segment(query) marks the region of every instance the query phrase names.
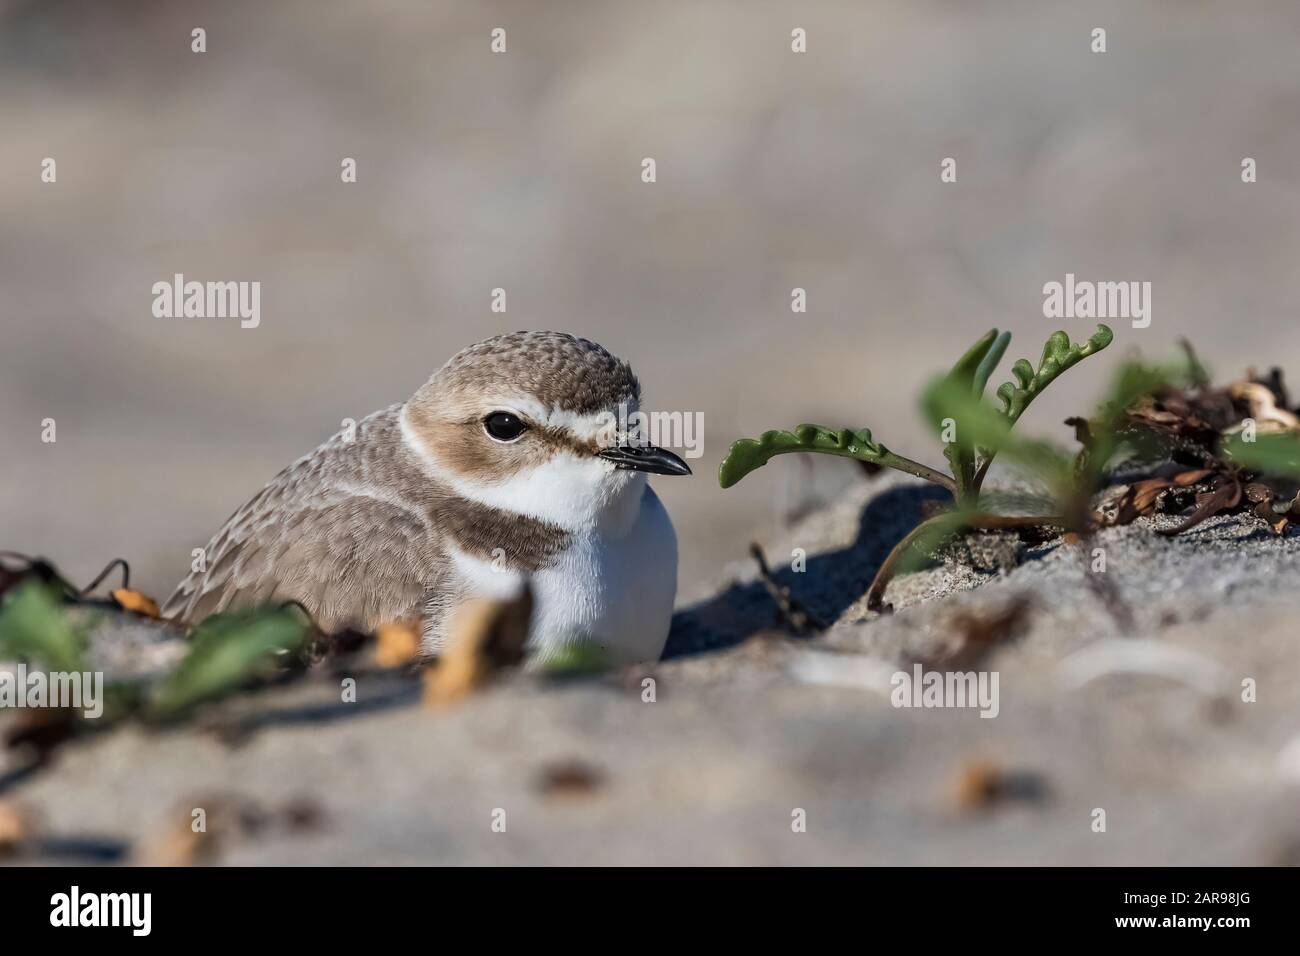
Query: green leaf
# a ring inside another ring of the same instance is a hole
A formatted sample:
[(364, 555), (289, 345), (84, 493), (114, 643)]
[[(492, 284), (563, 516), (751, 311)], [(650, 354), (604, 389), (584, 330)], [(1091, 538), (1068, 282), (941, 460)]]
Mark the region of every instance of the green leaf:
[(1104, 324), (1099, 324), (1093, 335), (1082, 344), (1071, 344), (1068, 335), (1063, 331), (1054, 332), (1047, 340), (1036, 372), (1027, 360), (1021, 359), (1014, 364), (1012, 373), (1017, 382), (1008, 382), (999, 387), (996, 394), (1002, 404), (1003, 414), (1012, 422), (1016, 421), (1034, 398), (1062, 373), (1086, 357), (1104, 349), (1113, 342), (1113, 331)]
[(1020, 437), (1012, 432), (1012, 421), (996, 409), (970, 394), (959, 382), (947, 377), (936, 380), (923, 394), (923, 411), (942, 436), (945, 420), (951, 420), (955, 439), (950, 445), (961, 443), (966, 447), (987, 449), (990, 457), (1000, 452), (1040, 477), (1056, 491), (1068, 487), (1072, 472), (1072, 459), (1066, 452), (1049, 443)]
[(30, 581), (21, 585), (5, 602), (0, 615), (0, 659), (18, 659), (37, 662), (51, 671), (80, 672), (87, 670), (84, 665), (87, 646), (85, 634), (72, 624), (53, 587), (37, 581)]
[(1004, 355), (1011, 339), (1011, 333), (1007, 331), (996, 335), (991, 345), (986, 352), (977, 369), (973, 381), (972, 394), (977, 398), (982, 396), (989, 379)]
[(1010, 333), (999, 333), (997, 329), (991, 329), (980, 338), (953, 366), (946, 378), (971, 389), (974, 394), (979, 395), (983, 393), (983, 388), (997, 363), (1006, 349), (1010, 339)]
[(274, 672), (278, 660), (302, 647), (309, 633), (309, 625), (298, 607), (287, 605), (227, 612), (207, 618), (195, 629), (192, 649), (174, 671), (163, 680), (154, 693), (150, 709), (153, 715), (164, 719), (173, 717), (197, 704), (238, 688), (253, 679)]
[(820, 453), (848, 457), (863, 461), (877, 462), (889, 452), (885, 447), (873, 441), (870, 430), (865, 428), (854, 431), (848, 429), (834, 430), (811, 424), (803, 424), (790, 431), (773, 430), (765, 432), (757, 439), (741, 439), (733, 443), (719, 468), (719, 481), (722, 488), (729, 488), (777, 455), (791, 453)]
[[(964, 391), (976, 398), (982, 396), (988, 380), (1009, 345), (1011, 333), (991, 329), (974, 344), (958, 361), (944, 378), (954, 391)], [(972, 489), (976, 468), (976, 447), (962, 436), (945, 445), (944, 454), (951, 466), (961, 499)]]
[(1258, 434), (1254, 441), (1245, 441), (1239, 433), (1230, 437), (1223, 442), (1223, 451), (1239, 466), (1248, 470), (1278, 477), (1300, 480), (1300, 436), (1290, 433)]
[(607, 652), (596, 642), (582, 640), (572, 640), (561, 644), (548, 654), (541, 665), (541, 669), (547, 676), (560, 678), (592, 675), (608, 670), (610, 666)]

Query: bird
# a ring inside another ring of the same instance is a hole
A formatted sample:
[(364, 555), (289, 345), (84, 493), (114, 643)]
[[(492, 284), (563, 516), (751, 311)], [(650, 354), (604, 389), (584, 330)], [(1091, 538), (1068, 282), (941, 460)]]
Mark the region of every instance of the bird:
[(434, 657), (445, 647), (454, 610), (472, 599), (510, 600), (526, 590), (532, 595), (528, 657), (543, 664), (581, 645), (612, 666), (657, 660), (668, 637), (676, 591), (677, 541), (671, 519), (647, 477), (690, 475), (688, 464), (668, 449), (650, 445), (626, 423), (640, 407), (641, 387), (629, 364), (592, 341), (564, 332), (522, 331), (490, 337), (456, 353), (405, 401), (374, 412), (286, 467), (226, 521), (164, 604), (162, 617), (189, 625), (224, 610), (275, 602), (299, 602), (324, 633), (370, 632), (387, 623), (419, 621), (422, 652)]

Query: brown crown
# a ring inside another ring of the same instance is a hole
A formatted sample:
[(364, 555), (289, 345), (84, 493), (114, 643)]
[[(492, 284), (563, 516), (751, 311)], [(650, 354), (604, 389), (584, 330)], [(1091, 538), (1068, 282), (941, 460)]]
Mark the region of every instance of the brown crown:
[(541, 331), (521, 331), (493, 337), (470, 346), (453, 356), (430, 380), (429, 385), (449, 392), (491, 390), (495, 388), (526, 392), (536, 396), (544, 405), (584, 414), (612, 408), (622, 401), (639, 401), (640, 386), (628, 363), (618, 358), (596, 343), (568, 333)]

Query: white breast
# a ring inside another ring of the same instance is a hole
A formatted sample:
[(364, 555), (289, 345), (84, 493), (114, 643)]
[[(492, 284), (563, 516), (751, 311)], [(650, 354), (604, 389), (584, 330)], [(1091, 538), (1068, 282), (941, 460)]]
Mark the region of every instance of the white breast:
[[(633, 521), (593, 527), (574, 532), (569, 545), (551, 565), (531, 577), (534, 602), (529, 644), (534, 659), (543, 664), (571, 643), (595, 643), (603, 650), (602, 661), (611, 666), (658, 660), (666, 643), (675, 599), (677, 568), (676, 536), (669, 516), (652, 488), (638, 483), (643, 492)], [(507, 599), (518, 593), (524, 579), (498, 562), (487, 561), (453, 550), (450, 557), (468, 591), (477, 596)]]
[(659, 659), (667, 639), (675, 597), (677, 566), (676, 536), (668, 515), (654, 491), (646, 485), (636, 520), (624, 536), (596, 530), (577, 536), (555, 565), (537, 574), (533, 581), (536, 604), (530, 641), (541, 662), (570, 642), (587, 640), (602, 647), (604, 661), (612, 666)]

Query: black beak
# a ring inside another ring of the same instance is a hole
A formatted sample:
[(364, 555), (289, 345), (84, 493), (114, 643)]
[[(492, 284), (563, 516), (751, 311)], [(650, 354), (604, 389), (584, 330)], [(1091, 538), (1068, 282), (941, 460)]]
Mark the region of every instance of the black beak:
[(602, 449), (598, 453), (599, 457), (614, 462), (618, 470), (631, 470), (663, 475), (691, 475), (691, 469), (682, 459), (673, 453), (664, 449), (652, 446), (621, 446)]

